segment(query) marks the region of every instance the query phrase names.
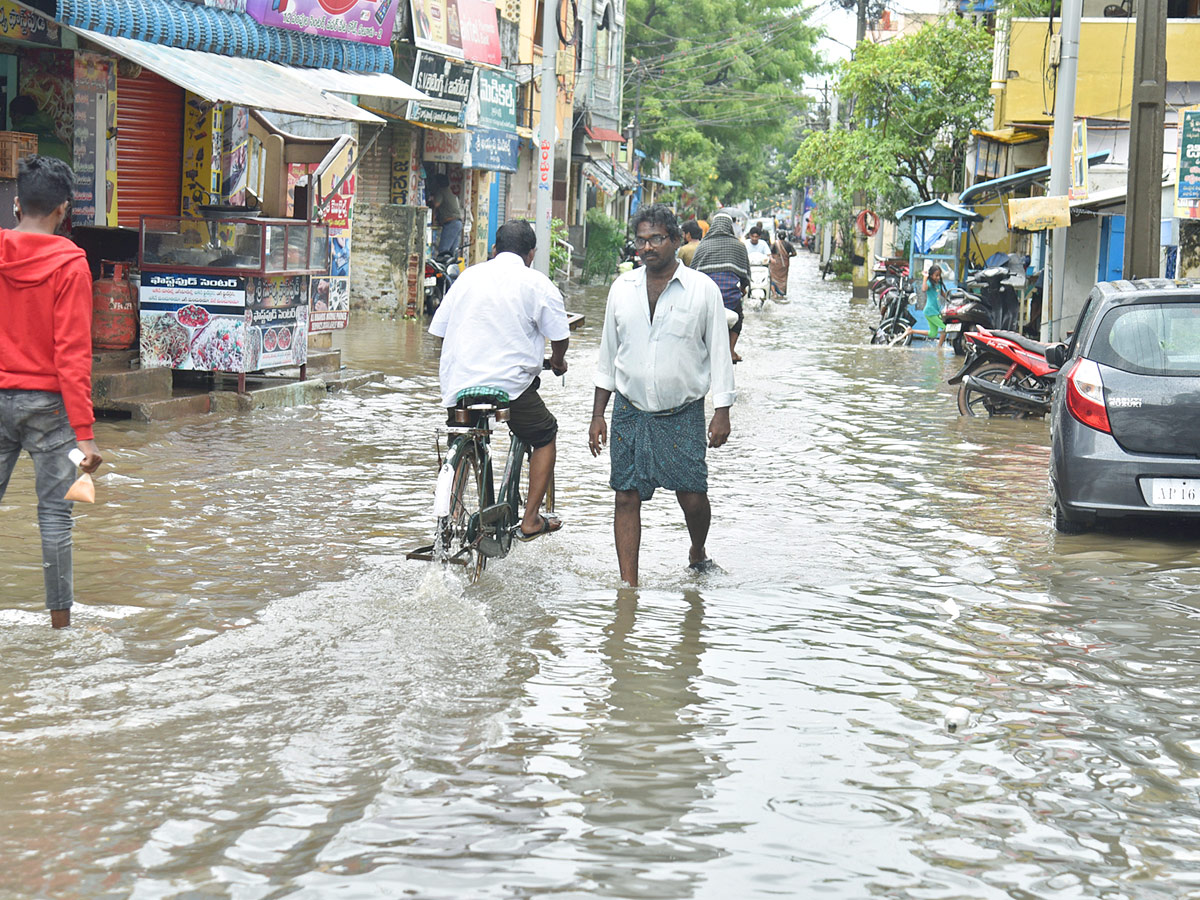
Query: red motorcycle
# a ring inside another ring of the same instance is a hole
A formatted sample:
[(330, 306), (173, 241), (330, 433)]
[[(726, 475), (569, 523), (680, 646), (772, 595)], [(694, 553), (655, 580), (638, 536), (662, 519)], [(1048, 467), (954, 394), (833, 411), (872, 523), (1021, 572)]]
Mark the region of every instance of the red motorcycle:
[(959, 385), (958, 404), (960, 414), (970, 416), (1010, 416), (1015, 418), (1040, 417), (1049, 412), (1058, 369), (1046, 360), (1046, 349), (1053, 345), (1031, 340), (1016, 332), (979, 328), (965, 335), (968, 356), (963, 366), (948, 382)]

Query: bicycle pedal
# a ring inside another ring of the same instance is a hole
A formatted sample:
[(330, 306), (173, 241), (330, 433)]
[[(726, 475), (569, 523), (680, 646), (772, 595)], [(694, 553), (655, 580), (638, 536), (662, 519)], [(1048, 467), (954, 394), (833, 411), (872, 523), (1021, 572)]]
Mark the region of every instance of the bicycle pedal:
[(490, 527), (491, 526), (506, 525), (511, 517), (511, 507), (506, 503), (500, 503), (481, 509), (479, 513), (479, 521), (481, 525)]
[(506, 549), (498, 538), (488, 536), (481, 538), (476, 547), (477, 551), (482, 555), (489, 558), (495, 558), (504, 556), (507, 552), (507, 547)]

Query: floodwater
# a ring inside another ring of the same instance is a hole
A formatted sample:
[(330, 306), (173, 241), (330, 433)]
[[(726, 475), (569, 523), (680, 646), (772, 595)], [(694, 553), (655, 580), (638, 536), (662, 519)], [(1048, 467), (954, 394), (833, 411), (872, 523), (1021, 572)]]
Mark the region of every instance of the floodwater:
[(792, 305), (747, 314), (731, 443), (709, 455), (715, 521), (708, 550), (726, 572), (698, 580), (685, 571), (687, 538), (674, 498), (660, 494), (645, 509), (640, 591), (619, 588), (605, 457), (593, 461), (585, 444), (604, 292), (575, 292), (570, 305), (589, 317), (574, 339), (565, 384), (549, 378), (542, 393), (561, 420), (557, 505), (568, 523), (560, 534), (518, 547), (475, 585), (402, 555), (430, 533), (437, 407), (435, 350), (416, 324), (362, 318), (340, 339), (350, 365), (383, 369), (387, 382), (303, 408), (166, 424), (102, 422), (97, 436), (108, 457), (95, 508), (78, 507), (75, 628), (54, 633), (43, 610), (30, 469), (23, 461), (0, 515), (0, 898), (720, 898), (1177, 898), (1200, 896), (1200, 648), (1196, 635), (1200, 563), (1195, 536), (1128, 533), (1056, 538), (1046, 508), (1047, 429), (1043, 422), (960, 420), (946, 379), (955, 366), (949, 353), (867, 346), (868, 313), (801, 254), (792, 269)]

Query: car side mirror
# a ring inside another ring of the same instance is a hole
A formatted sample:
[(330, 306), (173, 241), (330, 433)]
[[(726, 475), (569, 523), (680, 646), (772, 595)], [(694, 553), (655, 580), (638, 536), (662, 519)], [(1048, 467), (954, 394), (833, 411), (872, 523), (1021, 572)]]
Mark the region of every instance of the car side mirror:
[(1063, 343), (1056, 343), (1047, 346), (1045, 353), (1045, 357), (1049, 365), (1056, 369), (1061, 368), (1067, 359), (1067, 345)]

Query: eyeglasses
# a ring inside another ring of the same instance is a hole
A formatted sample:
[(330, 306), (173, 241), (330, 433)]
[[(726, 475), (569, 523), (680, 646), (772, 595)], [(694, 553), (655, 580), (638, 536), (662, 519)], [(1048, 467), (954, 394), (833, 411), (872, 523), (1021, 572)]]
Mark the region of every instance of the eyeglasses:
[(660, 247), (668, 240), (668, 236), (660, 233), (658, 234), (653, 234), (645, 238), (638, 236), (633, 239), (634, 247), (644, 247), (649, 246), (656, 247)]

